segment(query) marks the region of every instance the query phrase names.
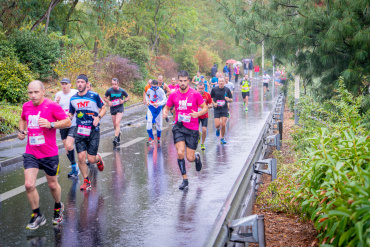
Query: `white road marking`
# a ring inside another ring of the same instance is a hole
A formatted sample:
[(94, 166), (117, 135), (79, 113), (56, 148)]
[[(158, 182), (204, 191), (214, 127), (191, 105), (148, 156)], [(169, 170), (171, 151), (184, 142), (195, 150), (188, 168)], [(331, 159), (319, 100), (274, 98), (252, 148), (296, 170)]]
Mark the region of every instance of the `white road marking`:
[[(23, 185), (16, 188), (1, 194), (0, 195), (0, 202), (4, 201), (21, 193), (25, 192), (25, 189), (24, 185)], [(145, 139), (145, 137), (139, 137), (121, 145), (120, 146), (121, 148), (125, 148), (130, 146)], [(36, 180), (36, 186), (40, 185), (47, 182), (46, 178), (45, 176)], [(103, 152), (105, 153), (101, 153), (102, 158), (106, 157), (107, 156), (113, 154), (112, 152)]]

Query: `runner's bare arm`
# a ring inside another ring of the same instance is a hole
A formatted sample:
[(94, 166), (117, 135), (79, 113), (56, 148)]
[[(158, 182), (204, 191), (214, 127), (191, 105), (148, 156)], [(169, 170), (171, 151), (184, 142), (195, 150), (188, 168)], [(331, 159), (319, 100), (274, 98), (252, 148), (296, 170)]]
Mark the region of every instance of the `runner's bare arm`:
[(100, 108), (98, 116), (92, 116), (93, 120), (94, 118), (93, 125), (96, 127), (99, 123), (100, 119), (105, 115), (106, 111), (106, 107), (104, 104), (101, 109)]
[(146, 104), (146, 92), (144, 90), (143, 95), (143, 103)]
[(112, 104), (110, 100), (109, 100), (107, 96), (103, 96), (105, 97), (103, 98), (106, 103), (110, 106), (112, 106)]
[(203, 109), (201, 111), (197, 112), (194, 111), (191, 113), (189, 115), (194, 118), (198, 118), (198, 117), (207, 113), (208, 112), (208, 108), (205, 102), (204, 102), (199, 106)]
[(168, 112), (170, 109), (171, 108), (166, 105), (163, 109), (163, 116), (162, 116), (164, 120), (168, 115)]
[(164, 83), (163, 86), (164, 90), (167, 92), (166, 95), (167, 97), (171, 94), (171, 90), (170, 89), (166, 83)]
[(19, 122), (18, 130), (19, 129), (18, 135), (18, 139), (22, 140), (26, 138), (25, 137), (27, 133), (27, 131), (25, 131), (27, 127), (27, 121), (22, 119), (22, 117)]
[(130, 100), (130, 96), (128, 95), (123, 101), (122, 103), (124, 103)]
[[(54, 123), (54, 129), (62, 129), (70, 127), (72, 123), (71, 124), (71, 119), (68, 117), (62, 120), (59, 120), (55, 122)], [(50, 130), (51, 126), (51, 121), (50, 123), (47, 119), (41, 118), (40, 117), (38, 122), (40, 127), (49, 128)]]

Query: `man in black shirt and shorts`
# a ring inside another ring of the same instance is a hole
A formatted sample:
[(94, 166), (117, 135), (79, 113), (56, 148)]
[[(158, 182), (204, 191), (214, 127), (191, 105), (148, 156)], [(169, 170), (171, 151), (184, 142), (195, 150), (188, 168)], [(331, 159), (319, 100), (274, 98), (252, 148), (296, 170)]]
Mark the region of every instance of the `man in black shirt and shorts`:
[[(124, 110), (124, 103), (129, 100), (129, 96), (126, 91), (118, 86), (119, 82), (117, 78), (113, 78), (112, 81), (112, 87), (107, 90), (105, 94), (104, 101), (110, 106), (110, 110), (114, 127), (115, 129), (115, 136), (113, 142), (114, 146), (120, 143), (120, 122), (122, 118)], [(122, 99), (124, 95), (125, 99)]]
[(226, 144), (224, 137), (226, 129), (226, 124), (228, 116), (228, 108), (227, 103), (233, 101), (231, 92), (229, 88), (225, 87), (225, 79), (223, 76), (219, 78), (219, 84), (217, 87), (213, 88), (211, 92), (211, 96), (213, 101), (214, 109), (214, 113), (216, 132), (216, 136), (220, 136), (220, 124), (221, 126), (221, 144)]

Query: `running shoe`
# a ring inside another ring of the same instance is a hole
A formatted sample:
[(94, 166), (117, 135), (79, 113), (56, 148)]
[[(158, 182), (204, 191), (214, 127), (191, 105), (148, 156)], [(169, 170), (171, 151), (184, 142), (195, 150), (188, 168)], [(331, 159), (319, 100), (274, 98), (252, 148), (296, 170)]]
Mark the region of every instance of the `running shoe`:
[(149, 138), (147, 142), (147, 144), (149, 144), (153, 143), (154, 140), (151, 138)]
[(247, 108), (246, 106), (245, 111), (248, 111), (248, 107)]
[(167, 117), (165, 118), (166, 122), (169, 122), (169, 117)]
[(221, 140), (221, 144), (227, 144), (227, 143), (224, 138), (221, 138), (220, 142)]
[(121, 140), (120, 136), (121, 138), (121, 133), (119, 133), (119, 135), (117, 139), (117, 141), (119, 144)]
[(198, 172), (202, 169), (202, 165), (201, 158), (199, 152), (196, 152), (195, 155), (195, 159), (196, 171), (198, 171)]
[(91, 184), (89, 180), (85, 179), (84, 178), (84, 182), (83, 185), (80, 186), (80, 190), (87, 190), (91, 188)]
[(117, 145), (118, 143), (118, 137), (115, 136), (113, 142), (114, 145)]
[(63, 222), (63, 217), (64, 205), (65, 204), (61, 203), (61, 208), (55, 209), (54, 207), (54, 215), (52, 221), (53, 225), (57, 225), (61, 224), (62, 220)]
[(103, 161), (100, 153), (96, 154), (99, 156), (99, 162), (98, 160), (97, 164), (98, 169), (101, 173), (104, 169), (104, 162)]
[(174, 125), (177, 123), (174, 121), (173, 120), (171, 124)]
[(246, 104), (245, 100), (243, 103), (244, 107)]
[(33, 213), (31, 216), (31, 219), (29, 223), (27, 224), (26, 229), (33, 230), (39, 229), (38, 228), (46, 223), (46, 220), (44, 216)]
[(79, 176), (80, 172), (79, 168), (77, 164), (74, 164), (72, 167), (72, 169), (70, 173), (68, 173), (68, 178), (72, 178), (77, 177)]
[(216, 135), (217, 137), (220, 136), (220, 129), (217, 129), (216, 131)]
[(157, 137), (157, 143), (160, 143), (160, 137)]
[(228, 112), (228, 118), (232, 117), (231, 116), (230, 112)]
[(205, 145), (203, 144), (201, 144), (201, 150), (205, 150)]
[(183, 189), (187, 188), (189, 183), (188, 184), (188, 179), (183, 179), (183, 181), (181, 185), (179, 187), (180, 190), (185, 190)]

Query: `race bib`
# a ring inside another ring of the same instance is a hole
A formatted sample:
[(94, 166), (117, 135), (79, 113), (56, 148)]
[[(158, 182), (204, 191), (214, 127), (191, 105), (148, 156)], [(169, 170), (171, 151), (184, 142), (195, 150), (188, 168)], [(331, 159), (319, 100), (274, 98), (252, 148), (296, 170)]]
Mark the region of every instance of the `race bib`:
[(178, 114), (178, 121), (181, 122), (185, 122), (189, 123), (191, 120), (191, 116), (189, 115), (182, 114)]
[(198, 107), (198, 112), (199, 112), (203, 109), (201, 107)]
[(220, 106), (224, 106), (225, 104), (225, 100), (217, 100), (217, 105)]
[(85, 136), (90, 136), (91, 130), (91, 126), (78, 125), (77, 134)]
[(120, 105), (120, 100), (118, 99), (112, 101), (112, 106), (115, 106)]
[(43, 134), (37, 134), (39, 135), (29, 136), (29, 144), (32, 145), (36, 146), (40, 146), (44, 144), (45, 144), (45, 138)]

